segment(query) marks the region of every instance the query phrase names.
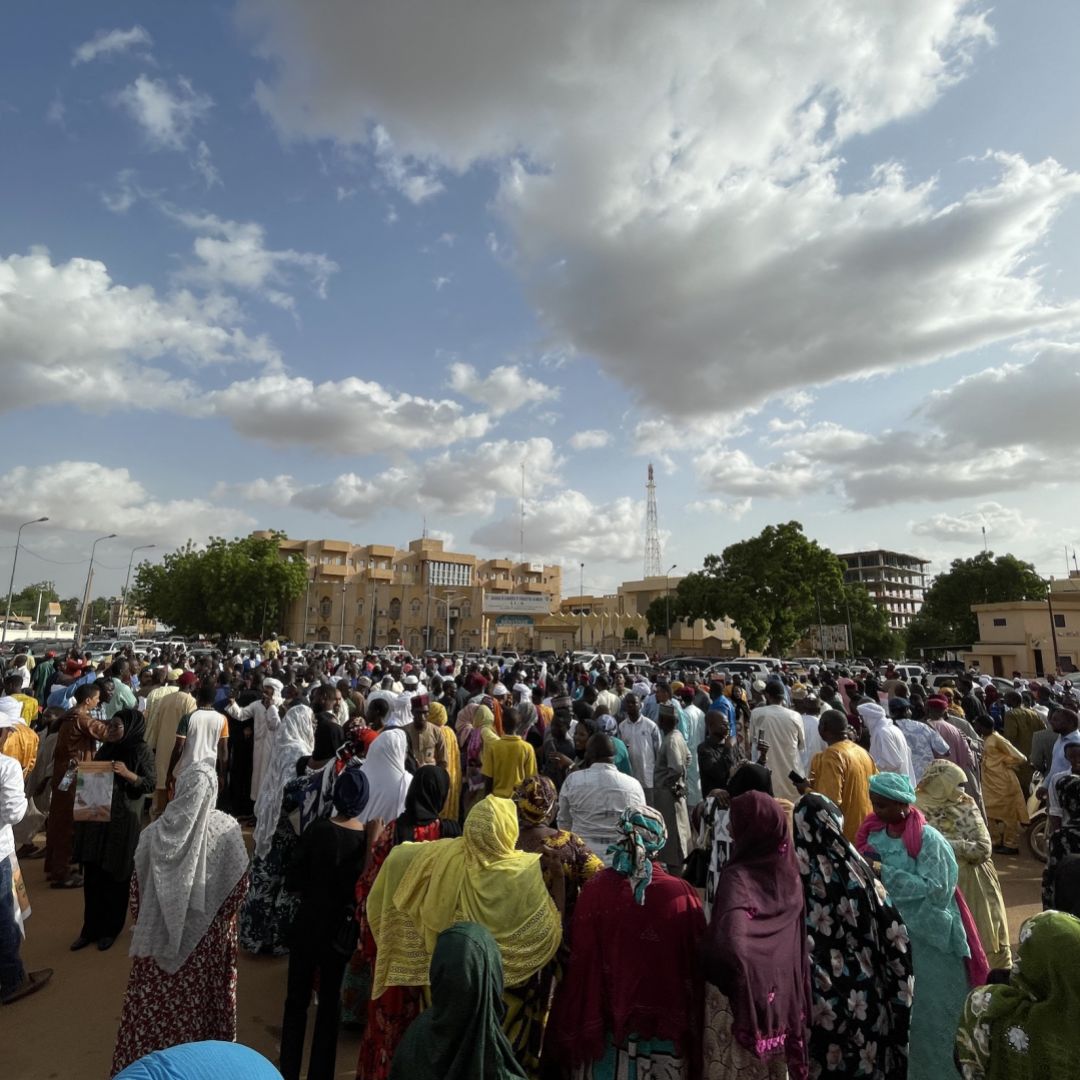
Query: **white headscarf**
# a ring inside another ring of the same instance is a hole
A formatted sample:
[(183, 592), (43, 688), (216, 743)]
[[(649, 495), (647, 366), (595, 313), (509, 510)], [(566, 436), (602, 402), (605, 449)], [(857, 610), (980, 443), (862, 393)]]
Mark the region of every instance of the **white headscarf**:
[(405, 732), (399, 728), (388, 728), (379, 733), (369, 748), (363, 766), (369, 785), (369, 797), (362, 816), (363, 822), (378, 818), (388, 822), (401, 815), (412, 778), (405, 768), (405, 762), (408, 749), (408, 740)]
[(139, 910), (129, 955), (152, 958), (169, 975), (178, 971), (202, 939), (220, 909), (248, 868), (248, 856), (238, 821), (214, 808), (218, 792), (216, 769), (211, 762), (195, 762), (177, 778), (176, 795), (159, 818), (148, 826), (140, 836), (134, 859), (139, 891)]
[(256, 824), (254, 832), (255, 855), (265, 858), (269, 852), (273, 836), (278, 824), (281, 809), (283, 789), (286, 783), (297, 776), (296, 766), (299, 759), (312, 754), (314, 747), (314, 714), (308, 706), (299, 704), (290, 708), (273, 734), (273, 743), (266, 768), (263, 775), (255, 806)]
[(916, 782), (908, 743), (902, 732), (886, 714), (882, 706), (873, 702), (865, 702), (857, 706), (857, 712), (871, 734), (870, 754), (879, 770), (904, 774), (908, 776), (914, 786)]
[(283, 684), (280, 680), (271, 677), (263, 679), (262, 683), (263, 687), (270, 687), (273, 692), (272, 704), (279, 707), (283, 701), (282, 694)]

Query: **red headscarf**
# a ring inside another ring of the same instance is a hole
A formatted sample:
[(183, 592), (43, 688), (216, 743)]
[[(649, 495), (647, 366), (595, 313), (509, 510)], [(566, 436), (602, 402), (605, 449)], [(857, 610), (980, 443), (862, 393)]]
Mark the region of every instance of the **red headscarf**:
[(733, 839), (732, 856), (721, 872), (705, 947), (705, 976), (728, 997), (734, 1018), (733, 1034), (738, 1043), (762, 1060), (785, 1057), (791, 1080), (807, 1080), (808, 1056), (805, 1034), (811, 1015), (811, 994), (802, 884), (790, 837), (787, 816), (773, 797), (752, 790), (731, 800), (729, 828)]

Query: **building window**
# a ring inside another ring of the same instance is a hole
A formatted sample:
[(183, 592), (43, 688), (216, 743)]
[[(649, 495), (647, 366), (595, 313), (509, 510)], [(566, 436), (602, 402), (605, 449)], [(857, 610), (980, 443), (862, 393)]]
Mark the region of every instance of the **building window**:
[(332, 602), (330, 596), (323, 596), (320, 602), (320, 614), (322, 618), (329, 618), (332, 611)]
[(1054, 618), (1055, 627), (1062, 628), (1066, 626), (1065, 615), (1055, 613)]
[(363, 615), (364, 602), (362, 599), (357, 601), (356, 606), (356, 612), (357, 616)]
[(400, 620), (401, 616), (401, 603), (400, 599), (395, 597), (390, 601), (389, 610), (389, 615), (390, 619), (396, 622)]
[(410, 612), (413, 617), (418, 616), (421, 608), (421, 603), (419, 599), (414, 598), (410, 604)]
[(996, 627), (1005, 627), (1007, 624), (1007, 620), (1003, 617), (994, 617), (993, 620), (993, 625)]
[(472, 585), (472, 565), (465, 563), (455, 563), (439, 560), (431, 560), (426, 563), (427, 571), (427, 584), (439, 586), (452, 586), (463, 587)]

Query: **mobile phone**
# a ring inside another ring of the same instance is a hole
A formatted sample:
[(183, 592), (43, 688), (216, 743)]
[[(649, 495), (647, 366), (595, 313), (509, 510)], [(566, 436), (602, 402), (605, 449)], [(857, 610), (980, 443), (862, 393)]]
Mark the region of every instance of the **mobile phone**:
[(794, 770), (791, 770), (788, 775), (789, 780), (796, 786), (807, 783), (807, 779)]

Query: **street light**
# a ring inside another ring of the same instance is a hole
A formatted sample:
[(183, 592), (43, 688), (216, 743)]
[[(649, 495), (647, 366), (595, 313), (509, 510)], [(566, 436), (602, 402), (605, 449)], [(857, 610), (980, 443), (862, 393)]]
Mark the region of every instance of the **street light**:
[(583, 604), (583, 582), (584, 562), (580, 562), (580, 569), (579, 594), (579, 647), (583, 652), (584, 648), (584, 636), (583, 621), (584, 617)]
[(83, 600), (78, 622), (76, 638), (76, 644), (81, 648), (86, 609), (89, 602), (89, 595), (91, 586), (93, 566), (97, 544), (104, 540), (115, 538), (117, 534), (109, 534), (94, 540), (91, 550), (91, 554)]
[(675, 569), (678, 564), (672, 564), (665, 573), (665, 634), (667, 650), (671, 653), (670, 628), (670, 584), (669, 579), (671, 571)]
[(155, 548), (155, 544), (139, 545), (132, 549), (126, 576), (124, 589), (122, 595), (117, 627), (118, 633), (122, 630), (127, 597), (133, 563), (134, 555), (137, 551)]
[(456, 594), (442, 598), (436, 598), (436, 604), (441, 603), (445, 604), (446, 610), (446, 651), (451, 653), (450, 626), (450, 606), (452, 601), (461, 601), (469, 598), (469, 594)]
[(47, 522), (49, 518), (44, 516), (24, 523), (18, 527), (16, 544), (15, 548), (7, 598), (6, 612), (3, 629), (0, 635), (0, 644), (6, 643), (6, 635), (11, 612), (14, 579), (22, 529), (28, 525)]

